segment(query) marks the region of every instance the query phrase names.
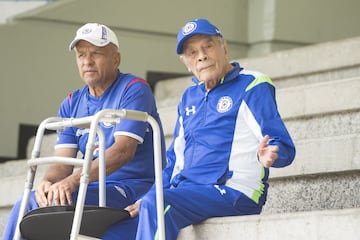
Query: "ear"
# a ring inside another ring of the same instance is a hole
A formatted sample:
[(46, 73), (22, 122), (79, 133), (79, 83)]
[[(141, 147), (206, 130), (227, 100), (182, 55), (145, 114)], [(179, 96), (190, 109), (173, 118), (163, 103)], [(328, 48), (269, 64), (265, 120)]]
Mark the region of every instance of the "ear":
[(188, 71), (191, 72), (190, 66), (189, 68), (187, 64), (187, 63), (183, 55), (179, 55), (181, 56), (179, 58), (182, 63), (186, 66)]
[(120, 52), (116, 52), (115, 55), (115, 63), (117, 69), (120, 65), (121, 61), (121, 56)]
[(185, 56), (181, 55), (180, 54), (179, 59), (182, 63), (186, 65), (184, 58), (184, 57)]
[(224, 52), (226, 56), (228, 53), (228, 47), (227, 42), (228, 41), (224, 40)]

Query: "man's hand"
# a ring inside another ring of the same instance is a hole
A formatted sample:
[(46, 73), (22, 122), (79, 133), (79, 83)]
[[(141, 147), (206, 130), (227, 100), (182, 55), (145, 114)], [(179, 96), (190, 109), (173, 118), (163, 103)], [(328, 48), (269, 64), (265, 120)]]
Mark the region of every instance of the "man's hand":
[(47, 199), (49, 205), (54, 204), (55, 206), (60, 205), (72, 205), (73, 203), (72, 197), (71, 195), (76, 189), (76, 185), (72, 182), (71, 177), (68, 177), (50, 186), (48, 190)]
[(35, 195), (37, 203), (38, 203), (40, 207), (44, 207), (54, 205), (72, 205), (73, 203), (72, 197), (71, 195), (76, 189), (76, 185), (72, 182), (70, 177), (68, 177), (58, 182), (53, 184), (49, 181), (44, 180), (41, 183), (36, 189)]
[(139, 213), (140, 204), (140, 200), (139, 200), (134, 203), (135, 204), (130, 205), (124, 209), (126, 210), (131, 214), (129, 215), (133, 218), (136, 217)]
[(49, 206), (47, 198), (48, 192), (49, 189), (52, 184), (50, 181), (43, 180), (36, 189), (35, 194), (35, 196), (36, 200), (40, 207), (44, 207)]
[(268, 168), (272, 166), (274, 162), (278, 157), (278, 155), (279, 147), (274, 145), (268, 145), (269, 137), (267, 134), (260, 143), (258, 149), (258, 158), (260, 162), (264, 167)]

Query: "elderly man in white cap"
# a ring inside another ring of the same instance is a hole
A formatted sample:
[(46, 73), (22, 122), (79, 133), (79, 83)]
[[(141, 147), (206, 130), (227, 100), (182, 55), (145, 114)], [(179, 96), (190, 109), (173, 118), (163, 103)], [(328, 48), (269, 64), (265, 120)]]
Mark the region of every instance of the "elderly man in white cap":
[[(78, 29), (75, 37), (69, 46), (69, 50), (75, 50), (76, 61), (81, 79), (86, 83), (84, 87), (72, 92), (64, 99), (59, 108), (58, 116), (64, 118), (74, 118), (91, 116), (103, 109), (128, 109), (146, 112), (156, 119), (161, 129), (161, 123), (151, 89), (146, 81), (131, 74), (126, 74), (119, 71), (119, 67), (121, 59), (118, 40), (114, 32), (106, 26), (98, 23), (87, 23)], [(137, 121), (123, 120), (113, 128), (103, 127), (106, 144), (106, 182), (107, 206), (122, 209), (133, 203), (149, 190), (154, 180), (153, 141), (153, 132), (148, 123)], [(76, 201), (81, 171), (70, 166), (61, 164), (53, 164), (49, 168), (40, 184), (32, 194), (29, 203), (29, 210), (36, 208), (57, 205), (74, 205)], [(54, 155), (64, 157), (76, 157), (79, 150), (84, 156), (89, 132), (82, 128), (69, 127), (58, 134)], [(85, 205), (98, 205), (98, 153), (96, 145), (95, 147), (88, 188), (85, 201)], [(4, 234), (3, 239), (13, 239), (14, 230), (17, 220), (20, 201), (13, 208)], [(162, 133), (162, 151), (166, 150)]]

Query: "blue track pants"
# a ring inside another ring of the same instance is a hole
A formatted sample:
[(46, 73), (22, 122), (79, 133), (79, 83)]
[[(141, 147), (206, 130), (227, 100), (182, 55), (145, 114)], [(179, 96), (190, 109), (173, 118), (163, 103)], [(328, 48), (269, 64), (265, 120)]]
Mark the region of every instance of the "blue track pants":
[[(226, 186), (212, 185), (203, 185), (193, 184), (186, 182), (182, 182), (178, 187), (169, 189), (164, 189), (164, 198), (165, 234), (167, 240), (176, 240), (180, 229), (192, 224), (198, 223), (211, 217), (249, 215), (260, 213), (264, 202), (264, 196), (261, 200), (261, 204), (257, 204), (242, 193)], [(139, 217), (131, 220), (130, 227), (122, 222), (116, 224), (109, 228), (104, 237), (109, 236), (113, 237), (108, 239), (121, 239), (128, 240), (135, 239), (135, 234), (137, 240), (154, 240), (157, 236), (157, 224), (156, 201), (155, 190), (151, 190), (141, 199), (140, 212)]]

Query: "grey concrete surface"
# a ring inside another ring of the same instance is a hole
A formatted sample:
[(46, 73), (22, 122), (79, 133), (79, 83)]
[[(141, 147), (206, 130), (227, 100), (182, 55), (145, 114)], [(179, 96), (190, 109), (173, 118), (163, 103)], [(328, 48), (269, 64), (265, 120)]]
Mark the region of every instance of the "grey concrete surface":
[(305, 212), (257, 215), (253, 216), (218, 218), (213, 218), (199, 224), (189, 226), (181, 230), (178, 240), (215, 240), (219, 239), (236, 240), (242, 239), (261, 240), (332, 240), (347, 239), (356, 240), (360, 239), (360, 230), (359, 226), (360, 220), (360, 208), (354, 208), (352, 209), (329, 210)]

